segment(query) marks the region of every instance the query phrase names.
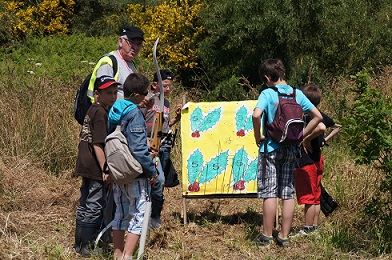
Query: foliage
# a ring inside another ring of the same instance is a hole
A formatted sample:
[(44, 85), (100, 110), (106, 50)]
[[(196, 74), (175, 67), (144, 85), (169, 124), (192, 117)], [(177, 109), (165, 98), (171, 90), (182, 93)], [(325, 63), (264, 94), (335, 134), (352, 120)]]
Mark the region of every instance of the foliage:
[(49, 35), (59, 33), (68, 33), (68, 19), (72, 16), (75, 3), (74, 0), (64, 0), (58, 1), (44, 0), (33, 5), (30, 5), (26, 3), (18, 1), (5, 1), (0, 15), (4, 16), (8, 19), (8, 23), (5, 27), (6, 31), (10, 32), (15, 39), (21, 39), (29, 35)]
[[(131, 23), (140, 27), (144, 31), (146, 38), (146, 45), (152, 49), (153, 44), (158, 37), (160, 38), (158, 49), (158, 55), (160, 60), (169, 67), (179, 73), (180, 70), (186, 70), (194, 68), (198, 62), (196, 52), (196, 45), (198, 38), (203, 30), (203, 27), (197, 25), (200, 11), (203, 7), (203, 0), (169, 0), (155, 6), (146, 6), (139, 4), (129, 4), (127, 11)], [(143, 52), (144, 57), (152, 59), (152, 51)]]
[(378, 244), (380, 252), (390, 252), (392, 249), (390, 245), (391, 242), (392, 208), (392, 122), (391, 114), (392, 108), (392, 98), (379, 90), (379, 86), (372, 87), (369, 83), (371, 69), (366, 69), (352, 76), (356, 83), (352, 90), (356, 95), (354, 103), (350, 109), (350, 116), (346, 118), (343, 122), (345, 126), (345, 139), (347, 144), (358, 157), (357, 162), (372, 165), (382, 170), (385, 176), (380, 186), (380, 192), (371, 203), (367, 205), (367, 211), (370, 216), (377, 216), (377, 225), (382, 235), (380, 235)]
[(209, 102), (226, 100), (228, 101), (233, 100), (250, 100), (258, 98), (259, 91), (257, 88), (253, 88), (247, 80), (246, 78), (240, 78), (233, 76), (226, 80), (222, 81), (210, 90), (207, 90), (204, 98), (203, 96), (203, 101), (211, 101)]
[(70, 31), (73, 33), (83, 33), (90, 36), (97, 36), (118, 34), (121, 26), (124, 24), (128, 23), (125, 10), (128, 4), (124, 1), (96, 0), (76, 0), (74, 15), (70, 22)]
[(209, 9), (202, 13), (201, 18), (207, 34), (199, 43), (198, 54), (201, 59), (201, 64), (206, 71), (212, 86), (233, 75), (247, 77), (252, 85), (259, 82), (257, 73), (258, 67), (262, 61), (268, 58), (281, 58), (286, 66), (288, 76), (292, 84), (299, 86), (309, 82), (322, 83), (329, 75), (333, 76), (356, 72), (363, 66), (373, 66), (381, 64), (390, 64), (392, 60), (389, 48), (392, 44), (392, 21), (389, 16), (392, 6), (390, 1), (345, 0), (341, 1), (330, 0), (318, 1), (262, 1), (252, 0), (248, 1), (234, 0), (208, 0)]

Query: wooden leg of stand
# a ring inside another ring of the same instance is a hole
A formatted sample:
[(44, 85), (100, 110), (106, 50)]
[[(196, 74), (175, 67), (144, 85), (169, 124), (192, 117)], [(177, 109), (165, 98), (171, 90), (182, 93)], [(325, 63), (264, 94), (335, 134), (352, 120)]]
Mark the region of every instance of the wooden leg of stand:
[(187, 213), (186, 204), (186, 200), (184, 196), (183, 201), (183, 213), (184, 225), (188, 224), (187, 223)]

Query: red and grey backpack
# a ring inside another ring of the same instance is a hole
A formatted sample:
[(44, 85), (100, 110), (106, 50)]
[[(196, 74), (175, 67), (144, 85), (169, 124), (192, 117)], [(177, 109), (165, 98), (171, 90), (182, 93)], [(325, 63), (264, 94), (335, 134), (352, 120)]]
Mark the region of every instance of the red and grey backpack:
[(305, 126), (305, 122), (303, 120), (303, 112), (302, 108), (296, 101), (296, 90), (293, 86), (293, 93), (290, 94), (280, 93), (277, 87), (273, 86), (272, 88), (277, 92), (279, 100), (279, 105), (278, 105), (274, 120), (270, 123), (266, 123), (267, 134), (275, 141), (282, 144), (299, 144), (303, 139), (303, 130)]

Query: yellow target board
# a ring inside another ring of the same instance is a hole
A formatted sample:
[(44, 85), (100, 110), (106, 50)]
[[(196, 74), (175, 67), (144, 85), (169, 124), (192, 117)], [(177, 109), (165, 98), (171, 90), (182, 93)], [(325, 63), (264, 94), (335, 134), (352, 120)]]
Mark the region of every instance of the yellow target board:
[(247, 101), (186, 103), (182, 111), (181, 130), (182, 152), (182, 191), (184, 197), (201, 196), (206, 196), (229, 197), (239, 195), (256, 195), (257, 191), (257, 164), (258, 148), (255, 144), (253, 131), (252, 116), (253, 110), (256, 104), (257, 100), (251, 100)]

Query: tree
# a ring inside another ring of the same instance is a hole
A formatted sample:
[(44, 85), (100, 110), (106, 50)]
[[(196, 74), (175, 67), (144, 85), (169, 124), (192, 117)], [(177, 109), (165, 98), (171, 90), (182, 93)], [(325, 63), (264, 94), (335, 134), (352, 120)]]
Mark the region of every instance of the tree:
[(257, 71), (261, 62), (267, 58), (281, 58), (286, 66), (289, 82), (294, 85), (300, 86), (306, 83), (315, 82), (322, 85), (330, 77), (343, 74), (348, 75), (356, 72), (364, 66), (377, 66), (381, 64), (386, 65), (392, 62), (389, 49), (392, 44), (392, 21), (388, 15), (392, 10), (392, 5), (391, 1), (344, 0), (340, 1), (332, 0), (317, 1), (281, 0), (263, 1), (251, 0), (247, 1), (235, 0), (205, 0), (209, 6), (201, 15), (206, 34), (199, 44), (197, 53), (201, 60), (201, 65), (205, 70), (209, 80), (210, 86), (214, 86), (234, 75), (239, 78), (243, 76), (249, 79), (251, 84), (259, 83)]

